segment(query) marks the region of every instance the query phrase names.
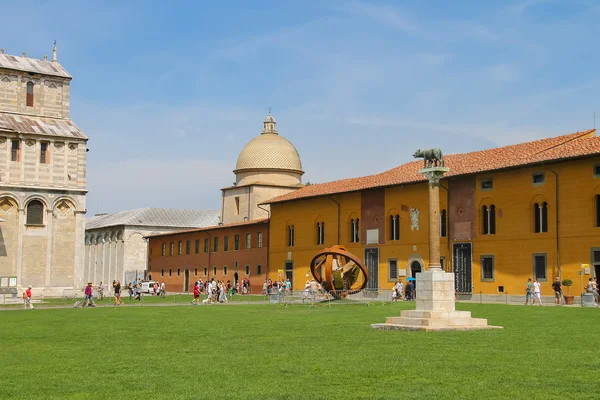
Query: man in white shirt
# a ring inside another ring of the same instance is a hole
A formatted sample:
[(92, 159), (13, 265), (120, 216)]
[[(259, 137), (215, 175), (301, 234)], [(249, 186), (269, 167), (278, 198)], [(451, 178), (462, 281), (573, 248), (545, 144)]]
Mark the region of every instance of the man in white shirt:
[(535, 304), (536, 300), (536, 298), (539, 302), (540, 306), (542, 306), (541, 297), (541, 293), (540, 284), (537, 278), (536, 278), (533, 285), (534, 290), (534, 294), (532, 304)]

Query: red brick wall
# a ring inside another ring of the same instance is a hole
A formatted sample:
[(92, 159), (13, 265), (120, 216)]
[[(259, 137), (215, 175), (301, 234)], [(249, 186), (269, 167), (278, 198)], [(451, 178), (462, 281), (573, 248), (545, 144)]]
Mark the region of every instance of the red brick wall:
[(367, 230), (374, 229), (379, 229), (379, 244), (383, 244), (385, 239), (385, 189), (381, 188), (381, 189), (370, 190), (361, 192), (361, 218), (360, 222), (361, 226), (360, 238), (362, 244), (366, 245), (367, 234)]
[[(267, 264), (269, 224), (266, 222), (220, 227), (208, 230), (155, 236), (149, 238), (148, 273), (153, 280), (164, 281), (167, 291), (184, 291), (184, 284), (185, 270), (188, 269), (190, 278), (189, 291), (193, 291), (193, 283), (200, 278), (204, 281), (211, 279), (234, 282), (235, 271), (239, 281), (249, 277), (253, 293), (260, 293), (268, 269)], [(245, 249), (247, 232), (251, 234), (251, 249)], [(213, 252), (213, 239), (218, 236), (219, 247), (217, 252)], [(229, 236), (229, 251), (224, 251), (224, 236)], [(209, 238), (209, 253), (204, 253), (204, 238)], [(236, 233), (240, 236), (239, 245), (239, 250), (234, 250), (235, 237)], [(262, 248), (258, 248), (258, 232), (262, 232)], [(200, 242), (199, 254), (195, 252), (195, 242), (198, 238)], [(178, 255), (178, 244), (181, 240), (183, 247), (182, 255)], [(170, 243), (174, 243), (174, 255), (169, 255)], [(190, 254), (186, 254), (186, 243), (190, 240)], [(257, 265), (262, 265), (261, 276), (257, 275)], [(166, 244), (166, 255), (162, 256), (162, 244)], [(246, 275), (245, 265), (250, 265), (250, 274)], [(212, 269), (217, 266), (217, 273), (215, 276)], [(227, 275), (224, 275), (224, 266), (227, 266)], [(205, 266), (207, 270), (207, 275), (203, 275)], [(167, 274), (172, 269), (172, 275)], [(180, 274), (176, 276), (179, 268)]]

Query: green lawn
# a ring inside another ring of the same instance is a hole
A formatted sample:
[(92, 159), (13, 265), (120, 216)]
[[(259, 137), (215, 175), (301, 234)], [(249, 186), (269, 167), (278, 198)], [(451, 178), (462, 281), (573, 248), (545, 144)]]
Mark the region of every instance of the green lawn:
[(335, 399), (355, 398), (484, 399), (590, 399), (600, 392), (600, 359), (595, 352), (599, 342), (600, 309), (461, 304), (457, 308), (472, 311), (475, 317), (486, 317), (491, 325), (505, 326), (502, 330), (426, 333), (420, 332), (374, 331), (370, 326), (415, 304), (398, 303), (385, 305), (287, 306), (261, 304), (163, 307), (99, 307), (95, 309), (48, 309), (0, 311), (1, 398), (80, 399), (140, 398), (191, 399), (205, 398), (216, 399)]

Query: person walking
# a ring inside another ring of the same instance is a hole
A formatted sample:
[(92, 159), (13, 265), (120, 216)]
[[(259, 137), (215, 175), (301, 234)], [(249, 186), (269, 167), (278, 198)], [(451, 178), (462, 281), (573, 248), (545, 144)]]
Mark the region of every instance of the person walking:
[(533, 305), (532, 297), (533, 293), (533, 285), (532, 280), (533, 279), (529, 278), (526, 284), (526, 298), (525, 305), (527, 305), (531, 299)]
[(88, 284), (85, 288), (84, 293), (85, 293), (85, 297), (82, 306), (82, 308), (87, 306), (89, 300), (89, 304), (93, 307), (97, 307), (96, 306), (93, 300), (93, 291), (92, 282), (88, 282)]
[(541, 289), (540, 284), (537, 278), (536, 278), (533, 284), (533, 291), (534, 293), (533, 300), (532, 304), (535, 304), (536, 298), (539, 302), (540, 306), (542, 306), (543, 305), (541, 299)]
[(166, 286), (164, 281), (162, 281), (160, 288), (161, 293), (161, 297), (164, 298), (165, 298), (165, 294)]
[(198, 282), (196, 282), (195, 286), (194, 284), (193, 295), (194, 297), (192, 302), (191, 303), (196, 305), (200, 304), (199, 303), (200, 292)]
[(26, 290), (23, 295), (24, 301), (24, 308), (27, 309), (27, 308), (32, 309), (34, 308), (31, 301), (32, 293), (31, 288), (32, 290), (32, 286), (30, 284)]
[(104, 298), (104, 286), (102, 281), (101, 281), (98, 287), (98, 291), (100, 300), (103, 300)]
[(552, 284), (553, 289), (555, 293), (555, 302), (557, 305), (561, 305), (562, 291), (560, 279), (558, 276)]
[(115, 301), (114, 305), (124, 305), (123, 301), (121, 299), (121, 286), (120, 281), (117, 280), (114, 288)]

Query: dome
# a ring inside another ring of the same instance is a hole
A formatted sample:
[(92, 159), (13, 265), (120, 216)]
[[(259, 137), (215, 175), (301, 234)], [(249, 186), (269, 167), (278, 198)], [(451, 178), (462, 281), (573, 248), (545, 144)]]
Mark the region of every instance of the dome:
[(279, 135), (275, 127), (277, 123), (269, 111), (269, 113), (264, 122), (264, 129), (261, 134), (250, 141), (243, 149), (239, 155), (236, 166), (235, 173), (247, 170), (283, 170), (303, 174), (301, 162), (299, 155), (294, 145), (285, 138)]
[(259, 136), (251, 140), (242, 150), (238, 158), (235, 172), (244, 170), (269, 169), (288, 170), (303, 173), (300, 157), (296, 149), (293, 144), (283, 137), (275, 133), (264, 133)]

